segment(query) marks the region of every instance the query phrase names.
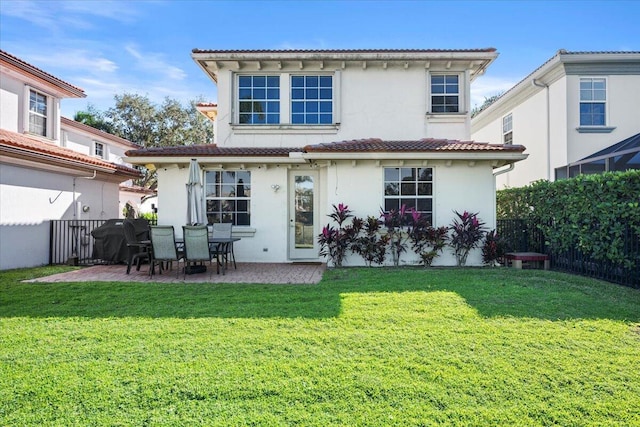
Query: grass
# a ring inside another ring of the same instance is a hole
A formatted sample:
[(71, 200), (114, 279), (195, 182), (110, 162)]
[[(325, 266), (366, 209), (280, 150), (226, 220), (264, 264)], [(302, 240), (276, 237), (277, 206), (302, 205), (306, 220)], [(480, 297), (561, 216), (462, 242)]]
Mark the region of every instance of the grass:
[(146, 283), (23, 283), (19, 281), (59, 271), (46, 268), (0, 272), (0, 425), (86, 426), (285, 425), (326, 426), (640, 426), (640, 291), (585, 278), (538, 270), (486, 269), (341, 269), (328, 271), (320, 285), (170, 284)]

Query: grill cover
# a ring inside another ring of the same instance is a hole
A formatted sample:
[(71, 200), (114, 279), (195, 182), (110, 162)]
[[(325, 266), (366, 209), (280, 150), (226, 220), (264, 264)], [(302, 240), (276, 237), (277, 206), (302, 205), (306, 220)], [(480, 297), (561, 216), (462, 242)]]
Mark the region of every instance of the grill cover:
[[(127, 262), (128, 250), (124, 233), (123, 219), (109, 219), (102, 225), (94, 229), (91, 233), (94, 239), (93, 254), (93, 258), (115, 263)], [(134, 219), (133, 221), (138, 240), (145, 240), (149, 239), (149, 222), (145, 219)]]

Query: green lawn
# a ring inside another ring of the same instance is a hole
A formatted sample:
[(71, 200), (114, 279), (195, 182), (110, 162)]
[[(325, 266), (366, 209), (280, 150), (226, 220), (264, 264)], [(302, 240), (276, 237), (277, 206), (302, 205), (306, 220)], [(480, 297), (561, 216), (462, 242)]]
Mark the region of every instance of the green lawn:
[(117, 283), (19, 283), (20, 279), (37, 277), (61, 269), (45, 268), (0, 272), (0, 426), (192, 426), (197, 425), (400, 426), (640, 426), (640, 291), (579, 277), (538, 270), (488, 269), (330, 269), (319, 285), (285, 285)]

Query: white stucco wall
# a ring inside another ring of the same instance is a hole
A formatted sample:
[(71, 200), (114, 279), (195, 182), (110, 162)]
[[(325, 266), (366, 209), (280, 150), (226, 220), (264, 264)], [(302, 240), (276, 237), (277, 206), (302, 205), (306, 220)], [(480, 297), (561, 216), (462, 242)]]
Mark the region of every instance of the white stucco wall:
[[(218, 107), (216, 143), (222, 147), (232, 146), (239, 147), (297, 147), (305, 145), (356, 139), (375, 138), (394, 140), (412, 140), (429, 137), (467, 140), (470, 136), (470, 120), (467, 114), (449, 115), (427, 115), (428, 93), (428, 73), (424, 68), (413, 65), (407, 68), (395, 66), (384, 69), (379, 66), (366, 68), (351, 66), (339, 70), (317, 69), (307, 67), (302, 71), (294, 69), (283, 70), (269, 69), (267, 63), (264, 69), (250, 74), (282, 73), (286, 76), (281, 79), (281, 93), (288, 93), (289, 74), (326, 74), (335, 71), (334, 80), (334, 112), (338, 125), (313, 128), (287, 125), (289, 118), (288, 98), (281, 94), (281, 124), (276, 126), (233, 126), (232, 106), (234, 98), (233, 90), (235, 74), (229, 71), (221, 72), (218, 77)], [(468, 103), (468, 85), (462, 72), (460, 84), (461, 96), (461, 112)], [(440, 72), (455, 73), (462, 70), (440, 70)]]
[(15, 132), (19, 132), (22, 126), (20, 126), (22, 115), (21, 107), (23, 104), (22, 100), (24, 96), (24, 83), (21, 82), (10, 76), (3, 74), (0, 80), (0, 128)]
[[(242, 239), (235, 244), (236, 260), (243, 262), (289, 262), (288, 184), (289, 168), (275, 166), (247, 166), (247, 170), (251, 171), (252, 190), (251, 197), (251, 227), (234, 227), (234, 234)], [(471, 167), (467, 161), (453, 161), (449, 167), (443, 161), (433, 161), (428, 166), (434, 168), (434, 226), (449, 226), (454, 218), (454, 210), (476, 212), (489, 228), (495, 228), (495, 202), (494, 179), (491, 166), (485, 162), (479, 162)], [(370, 215), (378, 216), (383, 202), (383, 183), (384, 165), (377, 165), (372, 161), (358, 161), (355, 166), (350, 162), (334, 162), (331, 166), (318, 168), (319, 208), (318, 231), (331, 220), (326, 216), (331, 213), (333, 204), (346, 203), (356, 216), (365, 218)], [(186, 222), (187, 201), (186, 184), (188, 177), (188, 167), (159, 168), (158, 221), (160, 225), (173, 225), (178, 236), (182, 236), (182, 227)], [(434, 261), (434, 265), (455, 265), (455, 258), (449, 249)], [(482, 265), (481, 253), (479, 248), (470, 255), (467, 265)], [(345, 265), (365, 265), (361, 257), (354, 255), (348, 258)], [(417, 257), (409, 251), (400, 258), (409, 264), (417, 262)], [(271, 187), (273, 183), (281, 186), (276, 193)], [(403, 165), (407, 167), (420, 167), (419, 163)]]
[[(525, 186), (539, 179), (555, 180), (555, 169), (580, 160), (594, 153), (640, 132), (640, 75), (601, 75), (582, 74), (561, 76), (549, 86), (550, 130), (550, 156), (547, 160), (546, 114), (547, 110), (545, 89), (541, 89), (531, 96), (495, 105), (495, 112), (491, 112), (491, 120), (482, 119), (482, 126), (474, 124), (471, 137), (475, 140), (496, 143), (502, 143), (502, 117), (509, 113), (513, 114), (513, 143), (525, 145), (528, 159), (517, 163), (513, 171), (497, 177), (497, 188)], [(607, 77), (607, 125), (615, 128), (611, 132), (599, 133), (579, 132), (579, 83), (581, 77)]]
[[(48, 263), (49, 251), (49, 219), (74, 219), (73, 188), (73, 177), (59, 174), (5, 164), (0, 164), (0, 252), (0, 270), (41, 265)], [(118, 217), (118, 184), (101, 181), (78, 178), (76, 182), (76, 201), (89, 208), (89, 212), (80, 214), (80, 219), (105, 219)]]
[(575, 129), (579, 127), (579, 82), (581, 77), (594, 77), (599, 78), (604, 76), (598, 75), (569, 75), (567, 79), (567, 139), (568, 143), (567, 150), (567, 162), (556, 166), (562, 166), (582, 159), (598, 151), (640, 132), (640, 75), (606, 75), (607, 87), (607, 126), (616, 127), (611, 133), (580, 133)]

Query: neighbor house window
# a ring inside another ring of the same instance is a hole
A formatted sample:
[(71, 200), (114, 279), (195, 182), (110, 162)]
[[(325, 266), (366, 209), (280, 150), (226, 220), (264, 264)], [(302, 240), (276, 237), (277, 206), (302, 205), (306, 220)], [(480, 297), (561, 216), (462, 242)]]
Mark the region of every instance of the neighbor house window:
[(205, 173), (206, 187), (206, 205), (208, 224), (219, 223), (230, 223), (240, 226), (250, 226), (251, 172), (242, 170), (236, 171), (209, 171)]
[(602, 78), (580, 78), (580, 126), (606, 126), (606, 79)]
[(239, 75), (238, 80), (238, 119), (240, 124), (280, 124), (280, 77), (277, 75)]
[(460, 110), (459, 106), (460, 102), (459, 75), (437, 74), (433, 74), (431, 77), (431, 113), (458, 113)]
[(508, 114), (507, 116), (503, 117), (503, 143), (506, 144), (512, 144), (513, 142), (513, 131), (512, 114)]
[(103, 144), (99, 142), (94, 142), (94, 155), (97, 157), (104, 159), (105, 157), (105, 155), (104, 144)]
[(314, 75), (293, 75), (291, 78), (291, 124), (331, 124), (333, 121), (333, 80), (332, 76)]
[(29, 132), (35, 134), (43, 136), (47, 136), (47, 121), (48, 117), (47, 96), (34, 90), (30, 90), (29, 101)]
[(384, 168), (384, 208), (386, 212), (393, 210), (399, 210), (403, 204), (407, 209), (412, 208), (420, 213), (428, 219), (430, 225), (433, 221), (433, 172), (432, 168)]

